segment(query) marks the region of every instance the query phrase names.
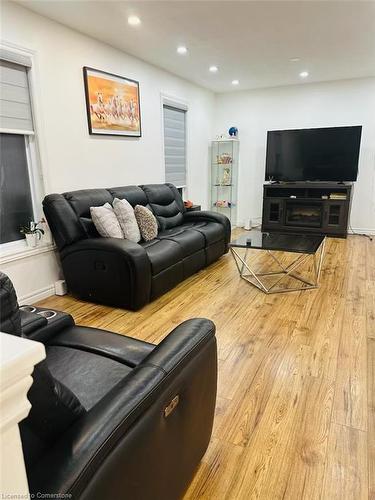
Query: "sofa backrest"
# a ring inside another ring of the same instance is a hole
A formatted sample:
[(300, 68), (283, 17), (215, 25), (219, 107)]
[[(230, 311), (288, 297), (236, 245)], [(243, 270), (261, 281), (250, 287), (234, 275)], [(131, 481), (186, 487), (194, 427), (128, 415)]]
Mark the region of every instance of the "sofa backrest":
[(112, 199), (117, 198), (122, 199), (126, 199), (133, 207), (133, 209), (136, 205), (140, 205), (147, 206), (148, 202), (146, 195), (143, 190), (140, 186), (125, 186), (123, 187), (110, 188), (108, 191), (112, 194)]
[(185, 208), (181, 197), (176, 187), (171, 184), (151, 184), (140, 186), (127, 186), (104, 189), (90, 189), (80, 190), (58, 194), (53, 194), (46, 196), (43, 202), (44, 212), (59, 250), (82, 239), (94, 237), (99, 237), (90, 215), (90, 207), (103, 205), (107, 202), (112, 203), (114, 198), (125, 199), (133, 206), (140, 205), (148, 207), (154, 214), (158, 221), (159, 229), (166, 229), (181, 224)]
[(183, 218), (183, 213), (185, 210), (181, 196), (176, 187), (172, 184), (153, 184), (141, 186), (147, 197), (147, 199), (152, 211), (157, 219), (161, 230), (168, 229), (176, 226), (182, 224)]
[(17, 298), (17, 296), (12, 283), (8, 276), (0, 271), (0, 332), (2, 332), (18, 336), (22, 334), (20, 313)]

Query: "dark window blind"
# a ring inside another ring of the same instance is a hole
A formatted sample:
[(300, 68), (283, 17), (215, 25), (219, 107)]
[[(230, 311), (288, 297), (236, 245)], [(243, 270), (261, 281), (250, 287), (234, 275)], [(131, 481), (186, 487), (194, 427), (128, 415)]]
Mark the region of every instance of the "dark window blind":
[(33, 210), (25, 143), (25, 136), (17, 134), (8, 134), (0, 133), (0, 149), (1, 153), (0, 158), (0, 243), (5, 243), (22, 239), (24, 236), (19, 233), (19, 227), (26, 224), (33, 219)]

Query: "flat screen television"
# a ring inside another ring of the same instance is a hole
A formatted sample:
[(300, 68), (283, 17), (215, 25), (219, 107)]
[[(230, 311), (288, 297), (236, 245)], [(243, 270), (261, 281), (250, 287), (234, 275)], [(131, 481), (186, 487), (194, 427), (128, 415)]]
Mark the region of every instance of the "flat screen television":
[(328, 181), (333, 182), (356, 181), (358, 172), (358, 163), (362, 126), (347, 126), (343, 127), (336, 127), (290, 130), (268, 131), (267, 138), (266, 166), (265, 181), (271, 181), (296, 182), (301, 181)]

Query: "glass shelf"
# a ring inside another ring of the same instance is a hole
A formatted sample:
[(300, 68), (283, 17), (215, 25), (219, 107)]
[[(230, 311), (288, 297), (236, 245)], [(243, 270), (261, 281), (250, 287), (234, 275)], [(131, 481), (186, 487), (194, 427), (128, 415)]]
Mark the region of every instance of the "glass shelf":
[[(239, 140), (229, 140), (212, 141), (211, 146), (211, 206), (213, 211), (220, 212), (225, 212), (225, 214), (231, 221), (233, 226), (237, 221), (237, 192), (238, 164)], [(215, 202), (231, 203), (231, 206), (217, 206)]]

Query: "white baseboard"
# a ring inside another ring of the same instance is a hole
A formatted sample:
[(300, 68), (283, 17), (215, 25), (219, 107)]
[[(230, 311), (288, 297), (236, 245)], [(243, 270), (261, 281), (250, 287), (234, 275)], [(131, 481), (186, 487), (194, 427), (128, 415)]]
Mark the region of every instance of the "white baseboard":
[(348, 230), (348, 234), (360, 234), (375, 235), (375, 229), (373, 228), (351, 228)]
[(18, 298), (19, 304), (21, 305), (28, 304), (32, 304), (55, 294), (55, 289), (54, 284), (50, 284), (52, 285), (47, 286)]
[[(254, 224), (251, 229), (260, 229), (261, 225), (261, 221), (259, 222), (254, 219), (253, 224)], [(246, 224), (244, 221), (238, 221), (236, 225), (236, 227), (245, 228)]]

